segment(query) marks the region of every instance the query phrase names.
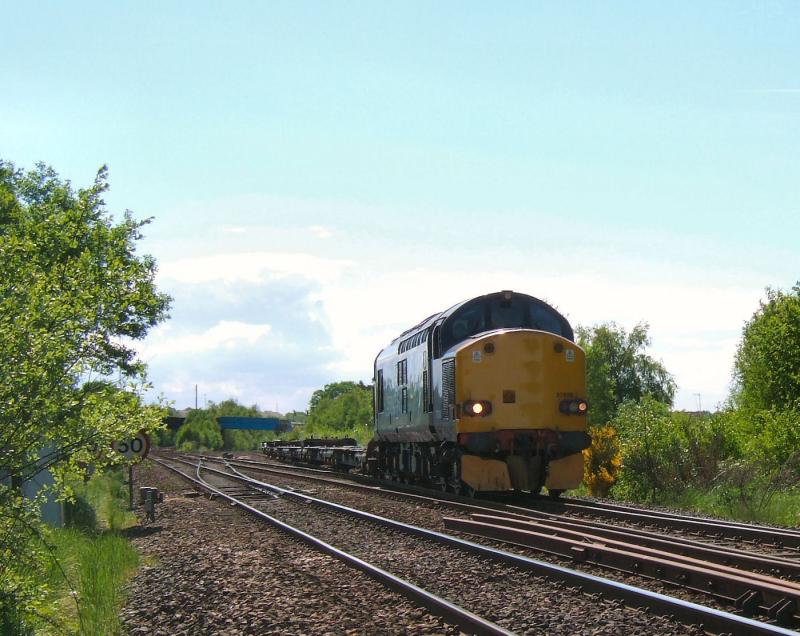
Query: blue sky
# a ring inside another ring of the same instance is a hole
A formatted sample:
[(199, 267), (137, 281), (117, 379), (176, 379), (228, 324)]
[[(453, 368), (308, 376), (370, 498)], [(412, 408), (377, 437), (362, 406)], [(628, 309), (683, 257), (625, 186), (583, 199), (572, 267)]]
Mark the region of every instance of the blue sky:
[(0, 157), (25, 167), (44, 160), (77, 185), (88, 184), (101, 164), (110, 166), (109, 208), (155, 218), (141, 247), (160, 261), (159, 285), (175, 297), (172, 319), (141, 345), (156, 388), (179, 407), (194, 403), (194, 384), (207, 400), (234, 398), (266, 408), (304, 408), (311, 391), (332, 380), (370, 378), (373, 356), (399, 331), (429, 314), (473, 295), (508, 287), (548, 299), (577, 324), (649, 322), (654, 354), (678, 380), (677, 408), (710, 407), (725, 398), (737, 339), (767, 286), (789, 288), (800, 276), (800, 43), (800, 6), (796, 3), (514, 3), (176, 3), (36, 3), (15, 3), (4, 9), (3, 95), (0, 99)]

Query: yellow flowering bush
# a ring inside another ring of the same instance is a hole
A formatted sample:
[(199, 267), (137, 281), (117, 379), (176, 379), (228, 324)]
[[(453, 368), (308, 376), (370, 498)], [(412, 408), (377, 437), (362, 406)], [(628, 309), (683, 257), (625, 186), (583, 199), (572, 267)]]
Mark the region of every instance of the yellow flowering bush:
[(584, 459), (584, 482), (592, 496), (606, 497), (612, 487), (617, 481), (622, 462), (620, 442), (617, 430), (608, 425), (598, 427), (592, 427), (589, 431), (592, 441), (590, 447), (583, 451)]

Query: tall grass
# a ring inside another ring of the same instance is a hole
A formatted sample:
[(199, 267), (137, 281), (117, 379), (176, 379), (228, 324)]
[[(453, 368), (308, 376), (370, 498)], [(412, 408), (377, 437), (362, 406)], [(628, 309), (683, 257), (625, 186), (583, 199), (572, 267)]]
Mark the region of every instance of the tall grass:
[(125, 599), (125, 584), (135, 571), (139, 561), (138, 553), (125, 538), (113, 532), (91, 533), (75, 528), (67, 528), (53, 533), (54, 554), (60, 563), (52, 564), (47, 576), (53, 592), (53, 607), (65, 621), (59, 628), (67, 632), (83, 636), (96, 635), (114, 635), (124, 633), (117, 615)]
[(93, 477), (89, 482), (76, 488), (78, 499), (87, 502), (94, 511), (100, 528), (118, 531), (135, 525), (137, 521), (135, 514), (127, 510), (129, 496), (128, 488), (123, 479), (127, 477), (127, 469), (117, 468)]
[(52, 531), (49, 540), (53, 557), (43, 575), (42, 583), (51, 590), (48, 609), (36, 634), (65, 634), (85, 636), (109, 635), (114, 636), (125, 633), (117, 616), (125, 600), (125, 586), (138, 567), (139, 557), (135, 549), (119, 531), (136, 524), (136, 516), (127, 510), (127, 488), (122, 479), (127, 472), (111, 471), (105, 474), (95, 475), (88, 483), (75, 486), (78, 502), (68, 507), (67, 518), (68, 527)]

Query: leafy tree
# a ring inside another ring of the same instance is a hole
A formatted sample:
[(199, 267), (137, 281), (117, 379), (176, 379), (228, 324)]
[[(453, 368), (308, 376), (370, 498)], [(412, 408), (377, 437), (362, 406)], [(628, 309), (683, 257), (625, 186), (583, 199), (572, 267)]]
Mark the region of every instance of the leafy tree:
[(590, 328), (577, 327), (578, 343), (586, 352), (587, 375), (587, 396), (589, 403), (588, 421), (590, 425), (604, 425), (612, 420), (621, 404), (627, 401), (638, 401), (648, 395), (659, 402), (671, 405), (676, 387), (674, 380), (661, 363), (648, 356), (644, 351), (650, 343), (647, 324), (637, 324), (629, 334), (613, 322)]
[[(778, 410), (731, 409), (715, 414), (714, 418), (725, 431), (728, 452), (719, 466), (719, 472), (713, 483), (717, 497), (734, 517), (758, 521), (767, 513), (776, 495), (796, 491), (800, 483), (800, 412), (794, 409)], [(795, 506), (792, 515), (785, 521), (796, 525), (797, 515)]]
[(627, 402), (621, 406), (611, 424), (619, 433), (622, 453), (622, 468), (620, 485), (625, 494), (636, 499), (643, 499), (649, 494), (652, 501), (656, 501), (658, 494), (673, 489), (679, 484), (673, 460), (680, 452), (680, 446), (671, 425), (669, 407), (646, 395), (640, 402)]
[[(102, 196), (108, 187), (106, 168), (100, 169), (92, 186), (75, 191), (69, 182), (62, 181), (52, 169), (41, 164), (26, 174), (0, 159), (0, 361), (0, 464), (3, 474), (14, 482), (29, 480), (48, 466), (55, 474), (60, 492), (67, 495), (66, 477), (80, 472), (82, 466), (113, 460), (108, 449), (114, 439), (130, 436), (140, 429), (152, 430), (160, 425), (163, 408), (143, 406), (139, 396), (145, 385), (145, 370), (130, 344), (167, 317), (169, 297), (157, 291), (154, 282), (156, 267), (152, 257), (136, 255), (136, 244), (148, 220), (136, 221), (128, 211), (116, 222), (106, 209)], [(10, 598), (22, 616), (32, 617), (43, 595), (25, 586), (39, 559), (31, 545), (41, 533), (36, 521), (35, 504), (21, 500), (16, 491), (0, 484), (0, 604)]]
[(175, 441), (177, 449), (184, 451), (203, 450), (217, 450), (222, 448), (223, 444), (222, 434), (216, 419), (208, 410), (198, 409), (189, 413), (184, 424), (179, 428)]
[(735, 384), (734, 401), (738, 406), (752, 410), (765, 409), (791, 409), (800, 410), (800, 281), (788, 293), (767, 288), (767, 302), (761, 302), (758, 310), (745, 325), (735, 359), (734, 376)]
[(337, 435), (353, 436), (364, 441), (371, 437), (372, 407), (372, 386), (347, 381), (329, 384), (312, 394), (305, 430), (307, 434), (318, 436)]

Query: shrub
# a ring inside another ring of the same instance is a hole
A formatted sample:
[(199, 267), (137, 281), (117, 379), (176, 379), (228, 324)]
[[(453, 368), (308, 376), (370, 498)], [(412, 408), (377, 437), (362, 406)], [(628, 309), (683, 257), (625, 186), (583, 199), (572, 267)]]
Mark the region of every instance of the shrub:
[(619, 437), (616, 430), (611, 426), (591, 427), (589, 431), (592, 440), (591, 446), (583, 451), (584, 459), (584, 482), (592, 496), (607, 497), (612, 486), (617, 482), (621, 465), (621, 451)]

